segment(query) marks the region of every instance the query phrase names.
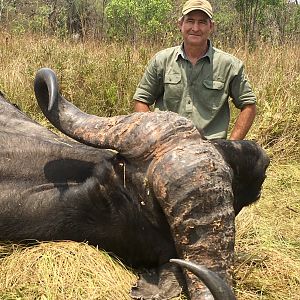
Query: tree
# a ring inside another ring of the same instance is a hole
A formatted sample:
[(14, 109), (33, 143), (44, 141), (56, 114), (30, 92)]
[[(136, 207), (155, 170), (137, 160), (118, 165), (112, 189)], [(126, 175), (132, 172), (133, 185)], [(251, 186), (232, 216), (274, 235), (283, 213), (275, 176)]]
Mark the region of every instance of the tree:
[(297, 18), (297, 13), (298, 8), (294, 10), (293, 3), (298, 7), (297, 2), (291, 3), (285, 0), (236, 0), (235, 5), (237, 11), (239, 15), (239, 19), (245, 45), (254, 46), (261, 39), (283, 42), (287, 35), (291, 34), (291, 31), (295, 31), (296, 34), (296, 29), (291, 26), (294, 22), (295, 18)]
[(108, 22), (110, 36), (119, 39), (130, 39), (135, 42), (137, 38), (150, 38), (156, 40), (164, 34), (169, 26), (168, 22), (170, 18), (169, 16), (172, 6), (170, 0), (111, 0), (106, 7), (105, 12)]

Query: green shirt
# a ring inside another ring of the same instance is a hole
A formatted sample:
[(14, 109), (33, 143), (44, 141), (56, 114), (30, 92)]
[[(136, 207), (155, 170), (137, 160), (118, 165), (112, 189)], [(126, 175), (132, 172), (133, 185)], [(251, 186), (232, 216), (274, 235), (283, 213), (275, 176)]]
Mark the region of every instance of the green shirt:
[(240, 109), (249, 104), (254, 104), (256, 100), (244, 72), (244, 66), (242, 62), (235, 57), (216, 48), (212, 47), (210, 42), (208, 52), (200, 59), (194, 67), (186, 57), (182, 45), (162, 50), (155, 55), (151, 60), (135, 92), (134, 99), (154, 106), (156, 110), (171, 111), (176, 112), (192, 120), (196, 127), (203, 130), (204, 134), (207, 138), (226, 138), (230, 119), (230, 113), (228, 99), (231, 97), (235, 106)]

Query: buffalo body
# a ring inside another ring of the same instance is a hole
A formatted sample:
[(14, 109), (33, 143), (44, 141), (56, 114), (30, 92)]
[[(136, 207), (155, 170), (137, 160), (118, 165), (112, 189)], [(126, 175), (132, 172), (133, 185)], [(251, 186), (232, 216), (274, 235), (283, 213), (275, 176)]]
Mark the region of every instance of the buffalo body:
[(256, 143), (249, 141), (232, 142), (223, 140), (207, 141), (188, 120), (173, 113), (141, 113), (111, 118), (102, 118), (85, 114), (72, 105), (59, 94), (55, 75), (50, 69), (42, 69), (37, 75), (35, 83), (35, 93), (42, 110), (53, 125), (76, 141), (55, 134), (32, 120), (0, 96), (0, 241), (63, 240), (86, 241), (116, 255), (129, 265), (135, 267), (158, 268), (159, 277), (156, 290), (152, 290), (153, 284), (147, 285), (143, 279), (133, 293), (133, 297), (151, 299), (156, 293), (160, 299), (170, 299), (187, 286), (191, 299), (210, 299), (209, 292), (188, 273), (183, 273), (168, 263), (171, 258), (181, 258), (205, 265), (230, 284), (230, 272), (233, 260), (234, 238), (234, 217), (243, 207), (252, 203), (259, 198), (269, 160), (264, 152)]

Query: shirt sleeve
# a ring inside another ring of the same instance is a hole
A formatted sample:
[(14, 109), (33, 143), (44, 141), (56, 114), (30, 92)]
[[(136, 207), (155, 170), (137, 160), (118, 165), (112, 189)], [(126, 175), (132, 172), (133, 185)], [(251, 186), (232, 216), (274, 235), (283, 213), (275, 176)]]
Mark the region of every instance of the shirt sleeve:
[(234, 105), (238, 108), (240, 109), (249, 104), (255, 104), (256, 102), (256, 98), (254, 93), (253, 92), (244, 70), (244, 65), (240, 61), (237, 71), (236, 75), (235, 75), (230, 83), (230, 95), (233, 100)]
[(135, 93), (133, 97), (134, 100), (137, 100), (146, 103), (150, 105), (154, 104), (157, 99), (162, 96), (163, 92), (163, 88), (162, 75), (158, 65), (157, 58), (155, 55), (150, 61), (143, 75), (141, 80), (138, 85)]

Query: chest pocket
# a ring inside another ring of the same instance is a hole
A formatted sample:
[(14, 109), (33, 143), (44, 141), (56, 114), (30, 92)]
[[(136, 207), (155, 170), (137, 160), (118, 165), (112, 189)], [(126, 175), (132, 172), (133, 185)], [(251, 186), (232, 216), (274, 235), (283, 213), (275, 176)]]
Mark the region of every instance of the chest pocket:
[(170, 111), (178, 112), (179, 106), (182, 98), (183, 90), (182, 77), (180, 73), (172, 73), (170, 74), (166, 74), (164, 82), (164, 94), (163, 99), (164, 105), (167, 110), (172, 110)]
[(203, 83), (204, 87), (203, 88), (203, 93), (202, 91), (204, 105), (206, 105), (208, 110), (212, 110), (219, 109), (222, 105), (227, 96), (226, 95), (226, 91), (225, 93), (224, 88), (225, 84), (224, 83), (220, 81), (204, 80)]

